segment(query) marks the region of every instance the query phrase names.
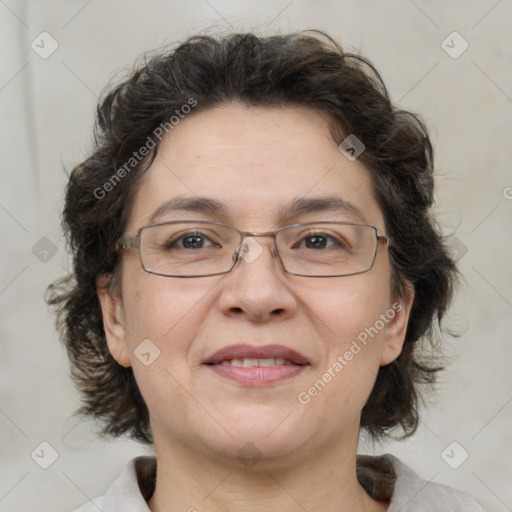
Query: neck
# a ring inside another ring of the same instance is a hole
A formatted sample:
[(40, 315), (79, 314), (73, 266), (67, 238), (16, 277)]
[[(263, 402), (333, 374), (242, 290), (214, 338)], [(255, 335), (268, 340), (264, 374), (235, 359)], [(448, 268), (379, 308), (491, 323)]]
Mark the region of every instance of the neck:
[(306, 510), (310, 512), (384, 512), (389, 504), (370, 498), (359, 484), (356, 474), (356, 454), (357, 436), (351, 450), (337, 450), (331, 446), (324, 450), (315, 449), (313, 454), (306, 449), (296, 451), (285, 461), (263, 457), (251, 465), (245, 465), (238, 459), (230, 459), (190, 450), (181, 443), (164, 443), (155, 441), (157, 460), (157, 482), (154, 494), (148, 503), (152, 512), (167, 512), (171, 510), (182, 510), (192, 512), (209, 512), (230, 511), (259, 512), (264, 511), (297, 512)]

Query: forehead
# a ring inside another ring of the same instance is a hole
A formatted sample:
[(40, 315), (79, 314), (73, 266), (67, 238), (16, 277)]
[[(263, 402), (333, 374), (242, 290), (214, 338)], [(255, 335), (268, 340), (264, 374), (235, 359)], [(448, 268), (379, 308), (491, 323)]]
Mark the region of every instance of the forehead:
[(136, 228), (149, 223), (177, 219), (205, 217), (232, 224), (242, 229), (265, 230), (289, 222), (305, 221), (317, 212), (325, 220), (347, 220), (371, 224), (383, 229), (382, 214), (373, 195), (369, 171), (358, 160), (350, 161), (339, 150), (330, 132), (327, 119), (311, 109), (295, 107), (277, 108), (254, 108), (236, 103), (232, 103), (192, 114), (179, 122), (160, 144), (157, 157), (141, 179), (129, 217), (129, 228)]

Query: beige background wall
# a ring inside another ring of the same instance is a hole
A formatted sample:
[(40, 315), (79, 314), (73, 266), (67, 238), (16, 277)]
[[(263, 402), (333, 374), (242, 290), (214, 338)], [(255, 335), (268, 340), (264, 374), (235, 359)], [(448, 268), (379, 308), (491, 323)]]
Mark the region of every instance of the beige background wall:
[[(466, 283), (451, 316), (451, 325), (465, 333), (452, 344), (453, 363), (444, 377), (416, 436), (406, 442), (363, 450), (396, 453), (426, 478), (470, 491), (491, 511), (512, 511), (512, 371), (511, 318), (512, 314), (511, 231), (512, 212), (511, 129), (512, 108), (511, 43), (512, 2), (508, 0), (433, 1), (417, 0), (370, 1), (294, 0), (258, 1), (210, 0), (170, 1), (4, 0), (0, 2), (0, 173), (1, 266), (0, 271), (0, 450), (0, 511), (68, 511), (102, 492), (129, 458), (146, 450), (129, 441), (109, 443), (96, 440), (91, 423), (70, 417), (78, 399), (67, 374), (67, 361), (42, 297), (46, 286), (61, 273), (68, 263), (60, 233), (59, 219), (66, 169), (83, 157), (90, 146), (95, 102), (102, 87), (117, 71), (130, 65), (138, 54), (212, 26), (269, 32), (313, 28), (324, 29), (342, 42), (358, 49), (375, 63), (389, 87), (393, 100), (403, 107), (421, 113), (431, 129), (437, 155), (439, 220), (446, 232), (456, 234), (455, 244)], [(58, 459), (47, 469), (42, 469), (30, 455), (44, 441), (58, 452)], [(30, 47), (33, 40), (39, 53), (49, 52), (54, 44), (42, 31), (47, 31), (59, 46), (46, 60)], [(458, 469), (451, 468), (461, 461), (464, 449), (470, 456)], [(455, 440), (455, 451), (442, 452)], [(459, 57), (465, 40), (469, 46)]]

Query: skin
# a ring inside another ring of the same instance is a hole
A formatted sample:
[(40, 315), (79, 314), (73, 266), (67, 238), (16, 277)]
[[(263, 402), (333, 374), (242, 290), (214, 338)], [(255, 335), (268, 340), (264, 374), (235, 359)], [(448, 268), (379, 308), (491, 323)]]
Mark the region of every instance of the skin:
[[(391, 363), (401, 352), (413, 296), (412, 288), (399, 300), (402, 310), (305, 406), (296, 397), (319, 379), (365, 328), (373, 325), (397, 300), (390, 296), (390, 265), (386, 248), (380, 244), (373, 269), (363, 274), (334, 278), (306, 278), (286, 274), (271, 252), (272, 238), (256, 238), (265, 251), (251, 263), (241, 260), (232, 272), (226, 275), (184, 279), (156, 276), (142, 270), (136, 249), (123, 252), (121, 294), (98, 287), (109, 349), (121, 366), (131, 366), (149, 409), (158, 463), (156, 491), (148, 505), (153, 512), (173, 510), (226, 511), (386, 511), (389, 504), (372, 500), (357, 483), (355, 469), (360, 414), (375, 381), (379, 366)], [(270, 231), (286, 225), (317, 220), (364, 221), (385, 234), (384, 218), (373, 194), (369, 172), (358, 160), (349, 161), (339, 150), (330, 133), (325, 117), (306, 108), (253, 108), (234, 103), (192, 114), (180, 122), (161, 144), (157, 158), (141, 180), (125, 233), (134, 234), (161, 204), (176, 196), (206, 196), (223, 202), (230, 211), (219, 219), (192, 212), (173, 212), (158, 220), (216, 220), (247, 231)], [(302, 352), (312, 364), (298, 376), (266, 387), (248, 388), (222, 378), (200, 363), (220, 348), (236, 343), (281, 344)], [(296, 198), (334, 195), (351, 202), (362, 212), (363, 220), (338, 212), (319, 212), (286, 219), (278, 217), (278, 209)], [(149, 367), (141, 363), (133, 352), (144, 339), (149, 339), (160, 349), (160, 355)], [(249, 442), (261, 457), (254, 465), (243, 464), (236, 453)]]

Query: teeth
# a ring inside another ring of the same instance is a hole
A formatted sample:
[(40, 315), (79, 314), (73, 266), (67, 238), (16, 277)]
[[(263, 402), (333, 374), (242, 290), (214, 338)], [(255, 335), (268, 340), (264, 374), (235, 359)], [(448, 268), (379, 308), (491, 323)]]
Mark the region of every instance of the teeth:
[(286, 364), (290, 364), (283, 358), (265, 358), (259, 359), (247, 358), (242, 359), (234, 359), (230, 361), (225, 360), (220, 363), (222, 366), (226, 366), (230, 365), (236, 367), (243, 367), (247, 368), (254, 367), (266, 367), (281, 366)]
[(259, 366), (264, 367), (269, 367), (279, 365), (281, 364), (274, 358), (267, 358), (265, 359), (259, 359)]

